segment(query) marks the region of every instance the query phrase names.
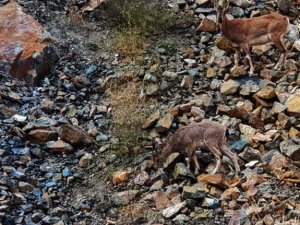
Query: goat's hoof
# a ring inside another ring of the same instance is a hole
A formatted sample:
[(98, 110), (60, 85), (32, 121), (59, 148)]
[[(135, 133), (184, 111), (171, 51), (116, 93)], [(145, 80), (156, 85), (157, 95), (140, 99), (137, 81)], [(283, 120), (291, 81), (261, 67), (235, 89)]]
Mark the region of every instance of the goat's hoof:
[(200, 170), (195, 170), (194, 173), (195, 176), (198, 176), (200, 174), (199, 171)]

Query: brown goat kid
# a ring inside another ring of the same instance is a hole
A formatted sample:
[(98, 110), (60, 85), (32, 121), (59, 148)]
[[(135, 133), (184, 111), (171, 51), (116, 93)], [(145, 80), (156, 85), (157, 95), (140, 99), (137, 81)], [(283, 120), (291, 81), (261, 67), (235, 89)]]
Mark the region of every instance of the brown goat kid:
[(240, 51), (241, 49), (245, 52), (250, 64), (250, 75), (252, 75), (254, 71), (254, 67), (251, 58), (251, 54), (252, 46), (265, 44), (271, 42), (277, 47), (281, 54), (278, 62), (274, 68), (280, 70), (285, 64), (287, 50), (284, 44), (282, 39), (284, 35), (288, 32), (289, 22), (287, 17), (275, 12), (270, 14), (257, 17), (249, 18), (241, 18), (230, 20), (226, 17), (226, 13), (229, 8), (229, 1), (221, 6), (218, 4), (218, 0), (214, 0), (215, 7), (217, 12), (217, 19), (221, 30), (223, 34), (231, 44), (235, 51), (234, 59), (235, 67), (237, 67), (240, 59)]
[(231, 151), (226, 142), (226, 127), (217, 122), (212, 121), (208, 120), (204, 120), (199, 123), (192, 123), (185, 127), (179, 129), (171, 136), (160, 145), (158, 147), (158, 151), (154, 159), (157, 166), (161, 167), (163, 163), (170, 154), (174, 152), (178, 152), (183, 154), (187, 156), (187, 165), (190, 169), (190, 163), (193, 159), (195, 166), (195, 173), (199, 175), (199, 170), (200, 168), (196, 154), (196, 149), (199, 148), (206, 149), (213, 153), (217, 160), (216, 166), (212, 172), (213, 175), (220, 169), (222, 156), (224, 155), (230, 158), (234, 165), (236, 175), (240, 174), (240, 168), (238, 162), (238, 158), (237, 154)]

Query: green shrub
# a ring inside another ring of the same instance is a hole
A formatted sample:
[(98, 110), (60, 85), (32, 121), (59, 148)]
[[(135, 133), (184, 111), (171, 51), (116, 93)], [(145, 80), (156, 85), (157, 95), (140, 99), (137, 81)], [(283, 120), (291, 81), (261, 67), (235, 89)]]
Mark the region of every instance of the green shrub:
[(147, 44), (147, 39), (150, 35), (158, 33), (164, 32), (174, 25), (176, 20), (175, 14), (167, 10), (166, 7), (161, 4), (152, 2), (147, 0), (110, 0), (107, 4), (105, 11), (106, 18), (111, 21), (118, 31), (119, 32), (114, 43), (113, 47), (117, 50), (123, 55), (130, 56), (139, 55), (144, 48)]
[(114, 24), (117, 28), (121, 31), (132, 29), (145, 35), (152, 34), (150, 33), (164, 31), (174, 25), (176, 19), (174, 13), (168, 11), (162, 4), (154, 3), (153, 1), (143, 0), (110, 0), (107, 4), (106, 12), (107, 16)]

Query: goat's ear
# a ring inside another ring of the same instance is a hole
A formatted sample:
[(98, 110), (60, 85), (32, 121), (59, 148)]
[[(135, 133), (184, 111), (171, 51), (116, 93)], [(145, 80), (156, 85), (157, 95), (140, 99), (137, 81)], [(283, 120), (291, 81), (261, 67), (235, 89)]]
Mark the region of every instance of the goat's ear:
[(214, 6), (215, 9), (219, 8), (218, 7), (218, 0), (212, 0), (212, 2)]
[(228, 11), (230, 7), (230, 0), (226, 0), (228, 1), (225, 1), (223, 6), (224, 8), (224, 12), (228, 12)]

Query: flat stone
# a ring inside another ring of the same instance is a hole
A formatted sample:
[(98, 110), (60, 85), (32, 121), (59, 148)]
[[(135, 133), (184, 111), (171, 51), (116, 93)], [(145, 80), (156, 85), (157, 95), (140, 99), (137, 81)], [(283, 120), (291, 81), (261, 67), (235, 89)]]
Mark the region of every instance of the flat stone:
[(173, 175), (175, 179), (180, 178), (188, 177), (189, 178), (195, 179), (194, 175), (193, 174), (190, 169), (187, 168), (184, 163), (177, 163), (174, 170)]
[(39, 77), (47, 75), (52, 67), (58, 60), (58, 56), (54, 50), (50, 45), (52, 41), (50, 36), (33, 17), (23, 12), (21, 6), (14, 1), (11, 1), (0, 9), (0, 32), (0, 67), (4, 75), (8, 73), (18, 78), (25, 80), (30, 84), (34, 84)]
[(205, 116), (205, 111), (203, 111), (200, 107), (192, 106), (191, 111), (191, 115), (192, 113), (193, 117), (199, 117), (204, 118)]
[(26, 134), (26, 139), (30, 141), (31, 143), (42, 144), (40, 143), (45, 143), (50, 141), (54, 141), (58, 139), (58, 133), (55, 131), (50, 131), (42, 129), (37, 129), (29, 132), (27, 136)]
[(222, 94), (226, 95), (230, 95), (235, 93), (237, 92), (240, 85), (239, 83), (233, 80), (229, 80), (221, 84), (220, 90)]
[(228, 201), (232, 200), (236, 200), (238, 199), (240, 195), (240, 190), (236, 187), (232, 187), (234, 188), (230, 188), (226, 190), (225, 190), (221, 196), (221, 200), (225, 200)]
[(215, 40), (215, 44), (218, 48), (227, 52), (231, 51), (232, 50), (233, 50), (230, 44), (227, 39), (223, 36), (220, 37), (219, 37)]
[(215, 12), (215, 9), (213, 8), (204, 8), (200, 7), (202, 8), (196, 8), (195, 11), (196, 14), (211, 14)]
[(168, 156), (166, 160), (163, 164), (163, 168), (167, 169), (168, 168), (172, 165), (175, 165), (172, 163), (176, 162), (180, 155), (181, 154), (177, 152), (173, 152), (175, 153), (172, 153)]
[(209, 0), (197, 0), (195, 1), (197, 5), (203, 5), (209, 2)]
[(229, 186), (229, 182), (224, 175), (225, 174), (204, 174), (197, 177), (197, 181), (200, 182), (206, 183), (217, 186), (218, 187), (223, 189), (227, 189)]
[(217, 28), (217, 26), (216, 22), (205, 17), (205, 19), (204, 17), (200, 24), (197, 28), (198, 31), (213, 32), (215, 32)]
[(71, 152), (73, 151), (73, 147), (69, 144), (61, 140), (57, 140), (59, 141), (53, 141), (47, 142), (47, 148), (55, 152), (62, 153), (66, 153)]
[(264, 224), (267, 225), (274, 225), (275, 222), (273, 218), (270, 214), (267, 214), (263, 219)]
[(220, 207), (220, 203), (218, 199), (214, 198), (204, 198), (203, 203), (202, 201), (201, 207), (211, 209), (215, 209)]
[(55, 106), (54, 102), (48, 99), (43, 99), (41, 102), (41, 109), (42, 109), (47, 112), (49, 112), (53, 111)]
[(229, 57), (225, 56), (221, 56), (223, 57), (219, 57), (214, 60), (214, 61), (219, 67), (224, 68), (229, 66), (233, 63), (232, 62)]
[(170, 201), (165, 193), (161, 191), (157, 191), (159, 192), (156, 192), (154, 196), (154, 200), (156, 208), (160, 210), (160, 209), (164, 209), (172, 206), (173, 205), (171, 201)]
[(163, 210), (162, 213), (163, 217), (168, 218), (170, 218), (175, 215), (182, 209), (186, 206), (186, 202), (182, 202), (177, 204), (176, 204), (173, 206), (171, 206)]
[(249, 162), (253, 160), (257, 160), (261, 161), (262, 155), (259, 150), (251, 148), (252, 147), (247, 147), (243, 152), (239, 154), (239, 158), (240, 157), (247, 162)]
[(156, 126), (156, 131), (160, 133), (161, 133), (165, 132), (169, 130), (172, 124), (174, 118), (172, 114), (168, 113), (164, 115), (164, 117), (159, 120)]
[(206, 76), (209, 78), (211, 78), (215, 77), (216, 73), (214, 69), (210, 67), (211, 68), (208, 68)]
[(91, 153), (87, 153), (83, 156), (82, 156), (79, 162), (80, 167), (88, 167), (90, 164), (93, 158), (93, 155)]
[(246, 182), (242, 184), (242, 188), (246, 191), (247, 191), (254, 188), (257, 185), (266, 181), (261, 175), (257, 174), (254, 172), (248, 172), (250, 173), (246, 174), (247, 180)]
[(206, 196), (204, 192), (199, 190), (198, 190), (197, 186), (193, 185), (194, 186), (185, 186), (183, 187), (182, 196), (185, 199), (192, 199), (203, 200), (205, 197)]
[(275, 95), (275, 89), (272, 87), (267, 85), (267, 86), (262, 87), (256, 94), (259, 98), (267, 99), (271, 99), (271, 98), (275, 97), (276, 93)]
[(253, 3), (249, 0), (236, 0), (231, 2), (233, 3), (233, 4), (240, 7), (245, 8), (246, 8), (252, 5)]
[(271, 110), (272, 114), (276, 114), (282, 112), (284, 112), (285, 111), (287, 107), (283, 104), (279, 102), (274, 102), (273, 106)]
[(142, 185), (141, 186), (145, 184), (149, 179), (149, 176), (147, 172), (145, 171), (143, 171), (143, 172), (137, 175), (134, 179), (134, 184), (138, 185)]
[(291, 140), (287, 140), (280, 143), (280, 151), (289, 157), (294, 160), (300, 160), (300, 145), (295, 143), (295, 142)]
[(111, 198), (115, 205), (120, 206), (129, 204), (136, 196), (139, 192), (139, 190), (127, 190), (129, 191), (124, 191), (113, 194)]
[(289, 113), (295, 116), (299, 117), (300, 115), (300, 90), (297, 90), (297, 92), (289, 97), (286, 102), (285, 105), (287, 108), (288, 113)]
[(34, 188), (33, 185), (30, 184), (26, 182), (20, 181), (18, 185), (20, 189), (20, 191), (25, 192), (29, 192), (33, 191)]
[(259, 91), (260, 88), (258, 87), (260, 86), (251, 81), (247, 81), (244, 85), (242, 85), (240, 90), (240, 94), (244, 96), (248, 96), (253, 93), (257, 93), (255, 92)]
[(256, 129), (248, 125), (243, 124), (239, 124), (239, 127), (240, 131), (245, 137), (249, 144), (250, 143), (252, 142), (252, 139), (256, 132)]
[(186, 224), (190, 219), (187, 215), (183, 214), (180, 214), (176, 216), (172, 221), (176, 222), (176, 224)]
[(3, 118), (8, 119), (10, 118), (17, 113), (17, 110), (13, 109), (15, 108), (10, 108), (2, 104), (0, 106), (0, 116), (5, 117)]
[(192, 88), (193, 86), (194, 80), (193, 76), (185, 75), (183, 78), (181, 83), (180, 86), (184, 88)]
[(158, 109), (157, 111), (148, 118), (147, 118), (142, 127), (143, 129), (147, 129), (151, 127), (157, 123), (157, 122), (160, 118), (160, 112)]
[(92, 144), (94, 140), (88, 133), (81, 128), (80, 127), (68, 124), (65, 124), (61, 126), (60, 132), (60, 136), (62, 140), (73, 145), (79, 145), (88, 144)]
[(282, 170), (280, 169), (288, 167), (289, 163), (288, 159), (287, 158), (287, 157), (282, 154), (278, 152), (276, 152), (272, 157), (270, 162), (269, 163), (270, 168), (273, 170)]
[(183, 9), (186, 5), (186, 1), (184, 0), (177, 0), (178, 7), (181, 9)]
[(289, 137), (292, 138), (296, 138), (300, 137), (300, 133), (299, 130), (293, 127), (291, 127), (289, 131)]
[(162, 179), (157, 181), (150, 187), (150, 191), (154, 191), (161, 190), (162, 189), (164, 185), (164, 181)]
[(129, 172), (121, 170), (113, 173), (113, 177), (112, 181), (114, 185), (118, 185), (123, 184), (127, 182), (129, 178), (128, 173)]
[(235, 78), (238, 77), (243, 76), (247, 74), (247, 72), (245, 68), (246, 67), (240, 66), (238, 67), (233, 67), (230, 71), (230, 75)]
[(169, 80), (176, 80), (178, 78), (178, 74), (176, 72), (168, 71), (164, 71), (162, 75), (164, 77)]

